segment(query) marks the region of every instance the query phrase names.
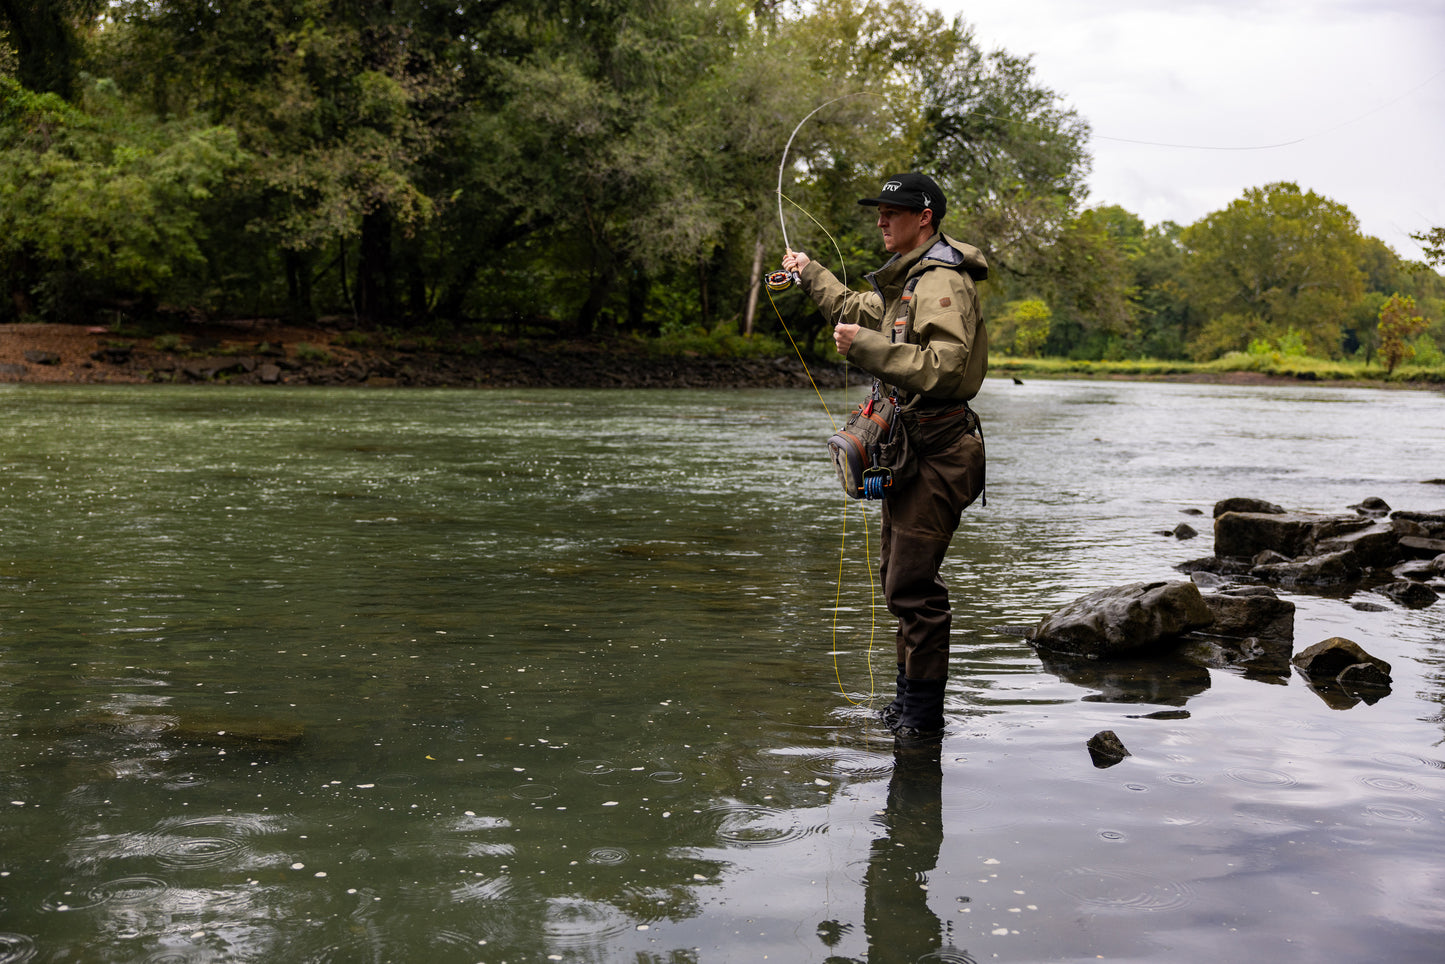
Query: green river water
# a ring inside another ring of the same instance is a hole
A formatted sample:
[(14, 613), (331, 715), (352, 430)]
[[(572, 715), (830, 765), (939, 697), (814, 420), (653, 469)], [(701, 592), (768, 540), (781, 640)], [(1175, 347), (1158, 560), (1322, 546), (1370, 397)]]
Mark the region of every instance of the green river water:
[[(1445, 603), (1411, 612), (1382, 598), (1297, 595), (1296, 648), (1342, 634), (1393, 664), (1392, 693), (1379, 702), (1332, 709), (1295, 674), (1267, 677), (1180, 662), (1092, 671), (1045, 666), (1023, 639), (1003, 631), (1105, 585), (1181, 576), (1173, 565), (1212, 552), (1208, 515), (1216, 499), (1249, 494), (1293, 508), (1338, 512), (1372, 494), (1401, 509), (1445, 507), (1445, 397), (1430, 392), (990, 380), (979, 400), (990, 458), (988, 504), (969, 509), (945, 568), (956, 612), (946, 735), (940, 747), (899, 753), (872, 715), (892, 693), (892, 627), (869, 578), (877, 508), (845, 503), (823, 453), (830, 419), (812, 391), (404, 391), (0, 386), (0, 962), (1047, 961), (1439, 961), (1445, 935)], [(1084, 741), (1112, 728), (1134, 754), (1107, 770), (1093, 766)], [(1183, 521), (1202, 532), (1197, 540), (1161, 535)]]

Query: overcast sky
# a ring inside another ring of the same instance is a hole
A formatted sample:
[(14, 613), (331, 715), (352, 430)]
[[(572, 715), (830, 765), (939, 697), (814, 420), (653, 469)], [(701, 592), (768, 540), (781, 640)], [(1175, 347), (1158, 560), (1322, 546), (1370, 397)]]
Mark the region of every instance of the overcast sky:
[[(1032, 55), (1036, 81), (1052, 90), (1091, 124), (1094, 161), (1089, 204), (1120, 204), (1152, 225), (1168, 219), (1186, 225), (1240, 197), (1246, 189), (1288, 179), (1350, 208), (1364, 233), (1378, 237), (1405, 258), (1420, 259), (1421, 251), (1409, 234), (1445, 224), (1445, 0), (922, 0), (925, 4), (973, 24), (981, 47)], [(1295, 142), (1287, 146), (1253, 150), (1229, 150)]]

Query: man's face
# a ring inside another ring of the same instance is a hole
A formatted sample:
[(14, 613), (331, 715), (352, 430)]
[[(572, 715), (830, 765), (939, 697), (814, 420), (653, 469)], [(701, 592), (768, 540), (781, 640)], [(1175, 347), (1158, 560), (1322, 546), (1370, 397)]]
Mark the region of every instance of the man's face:
[[(887, 203), (878, 205), (877, 225), (882, 234), (885, 250), (891, 253), (901, 253), (909, 251), (925, 240), (931, 233), (931, 213), (899, 207)], [(928, 217), (929, 225), (924, 224), (924, 216)]]

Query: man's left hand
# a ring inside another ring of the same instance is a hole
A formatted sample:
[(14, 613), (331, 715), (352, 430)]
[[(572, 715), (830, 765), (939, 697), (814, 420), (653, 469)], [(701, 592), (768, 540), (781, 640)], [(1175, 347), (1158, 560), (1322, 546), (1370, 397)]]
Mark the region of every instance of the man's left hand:
[(834, 334), (835, 344), (839, 353), (846, 356), (859, 329), (858, 325), (841, 323), (834, 326)]

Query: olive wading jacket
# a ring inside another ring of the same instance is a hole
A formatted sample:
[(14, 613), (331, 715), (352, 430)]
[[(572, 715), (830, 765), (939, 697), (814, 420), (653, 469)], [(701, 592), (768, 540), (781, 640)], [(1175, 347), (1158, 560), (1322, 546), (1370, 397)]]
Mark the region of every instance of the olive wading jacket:
[[(911, 252), (896, 255), (876, 271), (866, 276), (873, 290), (861, 293), (849, 289), (816, 261), (810, 261), (800, 274), (802, 287), (831, 321), (861, 326), (846, 356), (848, 360), (886, 383), (912, 395), (904, 410), (929, 407), (928, 402), (956, 402), (972, 399), (980, 389), (987, 370), (987, 335), (974, 282), (984, 280), (989, 272), (984, 256), (976, 247), (951, 239), (939, 231)], [(910, 298), (905, 298), (907, 284), (918, 277)]]

